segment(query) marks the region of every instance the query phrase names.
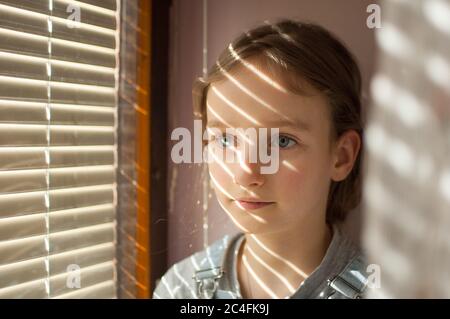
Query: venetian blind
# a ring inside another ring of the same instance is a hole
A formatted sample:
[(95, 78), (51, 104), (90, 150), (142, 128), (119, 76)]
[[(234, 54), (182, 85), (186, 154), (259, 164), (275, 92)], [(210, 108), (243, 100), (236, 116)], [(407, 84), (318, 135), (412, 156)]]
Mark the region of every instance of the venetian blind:
[(116, 146), (119, 20), (119, 1), (113, 0), (0, 0), (0, 298), (116, 298), (115, 236), (117, 145)]

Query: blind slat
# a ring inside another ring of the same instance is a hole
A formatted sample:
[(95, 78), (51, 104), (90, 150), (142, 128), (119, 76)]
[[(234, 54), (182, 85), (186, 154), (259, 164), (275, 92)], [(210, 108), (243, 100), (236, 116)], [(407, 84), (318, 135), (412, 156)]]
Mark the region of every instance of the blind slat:
[(81, 18), (85, 23), (102, 27), (115, 30), (117, 25), (114, 11), (108, 9), (90, 5), (79, 2), (70, 1), (64, 0), (54, 0), (53, 5), (53, 15), (59, 17), (64, 18), (68, 18), (69, 15), (75, 11), (69, 9), (69, 13), (67, 12), (69, 8), (69, 3), (75, 6), (79, 5)]
[(44, 278), (43, 280), (34, 281), (30, 283), (20, 284), (11, 286), (7, 288), (0, 289), (0, 298), (5, 299), (42, 299), (47, 297), (47, 292)]
[[(92, 65), (96, 65), (114, 68), (116, 63), (115, 58), (116, 50), (99, 46), (86, 44), (82, 44), (72, 41), (60, 39), (52, 39), (52, 58), (57, 60), (68, 61)], [(41, 35), (28, 33), (10, 29), (0, 28), (0, 37), (3, 39), (0, 43), (0, 51), (30, 55), (44, 58), (48, 58), (48, 37)]]
[(45, 125), (0, 124), (0, 145), (8, 146), (43, 146), (47, 145), (47, 131), (50, 130), (50, 142), (55, 146), (99, 145), (114, 145), (114, 127), (77, 126), (63, 125), (53, 125), (49, 128)]
[(54, 60), (50, 61), (44, 58), (12, 53), (0, 52), (0, 75), (9, 77), (33, 79), (44, 81), (48, 81), (47, 65), (51, 66), (51, 76), (53, 81), (58, 82), (101, 86), (114, 87), (115, 83), (114, 68), (98, 67), (99, 66)]
[(106, 203), (112, 203), (114, 196), (114, 185), (107, 185), (89, 186), (85, 187), (75, 188), (70, 188), (50, 191), (50, 207), (54, 210), (58, 210), (82, 207), (90, 205), (96, 205)]
[(4, 265), (0, 266), (0, 297), (1, 295), (1, 290), (8, 287), (21, 284), (43, 278), (47, 276), (47, 272), (44, 258), (38, 258), (29, 260), (12, 264)]
[[(114, 161), (113, 147), (107, 146), (92, 146), (62, 147), (49, 147), (50, 165), (51, 168), (56, 167), (90, 166), (95, 165), (112, 165)], [(0, 170), (27, 169), (43, 168), (47, 167), (45, 159), (46, 147), (22, 147), (18, 148), (10, 147), (0, 147)]]
[(73, 299), (92, 299), (90, 298), (99, 299), (111, 299), (115, 297), (115, 282), (112, 280), (102, 283), (89, 287), (76, 290), (76, 291), (61, 295), (56, 298), (58, 299), (62, 298)]
[(98, 7), (100, 7), (111, 10), (115, 10), (117, 9), (117, 5), (116, 0), (80, 0), (76, 2), (79, 2), (89, 4)]
[[(101, 86), (55, 82), (15, 77), (4, 76), (0, 76), (0, 99), (11, 99), (16, 100), (21, 99), (45, 102), (49, 101), (47, 92), (51, 92), (51, 97), (50, 102), (57, 103), (74, 103), (88, 105), (98, 105), (115, 107), (116, 99), (116, 92), (114, 88)], [(48, 86), (51, 87), (49, 91)]]
[(51, 38), (73, 41), (79, 43), (90, 44), (115, 49), (115, 34), (114, 30), (88, 24), (83, 21), (80, 14), (80, 20), (76, 24), (73, 20), (65, 19), (69, 17), (68, 12), (64, 18), (58, 17), (22, 9), (0, 3), (0, 27), (13, 30), (44, 36), (50, 36), (49, 25), (51, 21)]
[(44, 214), (32, 214), (32, 215), (16, 217), (4, 218), (0, 219), (0, 241), (3, 241), (44, 234), (46, 231), (46, 223)]
[(50, 256), (50, 266), (52, 270), (52, 273), (59, 274), (67, 270), (67, 265), (76, 264), (81, 267), (85, 267), (96, 264), (101, 263), (108, 261), (113, 260), (115, 256), (115, 245), (111, 242), (103, 243), (69, 251), (55, 254)]
[[(65, 104), (51, 104), (50, 108), (52, 124), (90, 125), (107, 126), (113, 127), (114, 123), (114, 109), (109, 107), (82, 105)], [(46, 116), (46, 104), (44, 103), (4, 100), (0, 100), (0, 123), (46, 124), (48, 122)]]
[(6, 5), (0, 3), (0, 28), (10, 29), (23, 32), (45, 36), (47, 36), (48, 32), (47, 15), (27, 10), (16, 8)]
[[(103, 205), (91, 206), (59, 211), (51, 211), (49, 218), (50, 228), (52, 232), (64, 231), (77, 228), (113, 222), (115, 216), (113, 204), (105, 204)], [(46, 226), (45, 213), (4, 218), (0, 219), (0, 241), (12, 240), (27, 237), (42, 235), (46, 233)]]
[(79, 43), (90, 44), (112, 49), (115, 49), (115, 32), (109, 29), (84, 23), (84, 19), (80, 19), (80, 24), (74, 24), (72, 28), (69, 27), (71, 21), (62, 18), (54, 17), (52, 18), (53, 26), (52, 39), (58, 39), (67, 40)]
[(25, 214), (38, 213), (46, 211), (45, 198), (45, 191), (39, 192), (22, 193), (2, 194), (0, 196), (0, 218), (16, 216), (24, 215)]
[[(96, 25), (98, 26), (115, 30), (117, 25), (115, 15), (115, 9), (112, 9), (99, 6), (99, 2), (97, 5), (91, 5), (81, 2), (69, 0), (53, 0), (53, 16), (64, 18), (68, 18), (74, 11), (69, 9), (79, 7), (82, 20), (89, 24)], [(3, 4), (21, 9), (37, 12), (43, 14), (48, 14), (49, 0), (0, 0), (0, 3)]]
[(49, 3), (48, 5), (48, 0), (0, 0), (0, 3), (8, 6), (15, 7), (22, 9), (36, 12), (46, 14), (48, 11)]
[(78, 227), (85, 227), (90, 225), (94, 225), (113, 222), (115, 215), (115, 210), (113, 205), (108, 203), (109, 204), (98, 205), (73, 209), (58, 211), (54, 211), (50, 213), (50, 229), (55, 232), (69, 230)]
[(85, 146), (83, 147), (50, 147), (50, 152), (51, 162), (50, 167), (63, 167), (80, 166), (103, 165), (112, 165), (114, 162), (114, 155), (113, 153), (114, 147), (104, 146)]
[(80, 44), (76, 42), (70, 41), (66, 41), (58, 39), (52, 39), (52, 57), (55, 59), (102, 66), (109, 67), (115, 67), (116, 64), (115, 57), (116, 52), (112, 49), (105, 48), (93, 45)]
[(2, 52), (0, 52), (0, 75), (7, 76), (21, 77), (40, 80), (45, 80), (49, 77), (47, 75), (46, 64), (48, 60), (41, 58), (31, 58), (25, 55), (20, 55)]

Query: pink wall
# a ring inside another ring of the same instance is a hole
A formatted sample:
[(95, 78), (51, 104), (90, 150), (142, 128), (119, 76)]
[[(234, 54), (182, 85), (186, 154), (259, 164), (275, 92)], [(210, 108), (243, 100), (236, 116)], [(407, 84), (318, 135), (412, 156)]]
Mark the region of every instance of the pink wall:
[[(347, 0), (343, 1), (329, 0), (208, 0), (208, 66), (215, 62), (216, 58), (232, 39), (246, 29), (250, 28), (266, 20), (272, 20), (280, 18), (294, 18), (318, 23), (332, 31), (345, 42), (358, 59), (362, 71), (366, 95), (369, 80), (373, 72), (375, 43), (373, 30), (366, 28), (367, 14), (366, 9), (369, 4), (378, 1), (360, 0)], [(169, 104), (169, 128), (170, 132), (177, 127), (185, 127), (191, 130), (193, 125), (191, 89), (192, 81), (202, 73), (202, 0), (173, 0), (171, 16), (171, 42)], [(203, 241), (201, 199), (202, 199), (201, 170), (194, 164), (174, 164), (170, 160), (168, 181), (169, 205), (169, 220), (168, 261), (169, 265), (197, 251), (202, 249)], [(236, 231), (230, 220), (220, 208), (212, 194), (208, 211), (209, 220), (208, 241), (210, 243), (228, 233)], [(358, 238), (360, 221), (359, 212), (355, 211), (349, 217), (346, 227), (354, 238)]]

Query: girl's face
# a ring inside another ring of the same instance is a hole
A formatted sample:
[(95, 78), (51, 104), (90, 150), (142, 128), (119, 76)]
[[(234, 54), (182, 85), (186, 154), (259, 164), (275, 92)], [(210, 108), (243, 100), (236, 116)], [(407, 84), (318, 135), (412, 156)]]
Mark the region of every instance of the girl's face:
[[(274, 141), (279, 147), (279, 170), (273, 174), (261, 174), (260, 167), (267, 164), (251, 163), (245, 155), (240, 161), (232, 163), (214, 161), (209, 164), (209, 171), (220, 205), (243, 231), (254, 233), (278, 232), (312, 220), (325, 222), (325, 215), (328, 192), (333, 173), (334, 158), (332, 145), (330, 141), (331, 124), (329, 107), (326, 98), (305, 83), (308, 95), (298, 95), (287, 92), (276, 78), (261, 70), (240, 67), (236, 72), (228, 73), (224, 80), (210, 84), (207, 97), (207, 127), (220, 129), (224, 136), (210, 139), (208, 146), (209, 152), (215, 152), (224, 147), (233, 147), (230, 136), (225, 135), (227, 127), (236, 128), (267, 128), (269, 137), (271, 128), (279, 128), (279, 135)], [(236, 150), (241, 149), (237, 144), (250, 143), (244, 138), (237, 136)], [(265, 202), (265, 205), (248, 203), (238, 199), (246, 199), (250, 201)]]

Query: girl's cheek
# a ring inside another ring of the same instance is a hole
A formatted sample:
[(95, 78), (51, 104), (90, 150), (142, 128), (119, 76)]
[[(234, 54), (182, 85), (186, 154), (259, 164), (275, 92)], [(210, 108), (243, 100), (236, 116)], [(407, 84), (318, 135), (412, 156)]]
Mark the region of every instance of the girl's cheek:
[(209, 163), (211, 164), (208, 164), (209, 173), (211, 178), (212, 186), (217, 199), (221, 205), (225, 205), (226, 201), (225, 199), (229, 197), (225, 194), (223, 190), (228, 188), (222, 172), (222, 170), (218, 164), (214, 163)]
[(217, 163), (213, 162), (207, 165), (210, 165), (208, 166), (209, 172), (212, 178), (223, 187), (229, 183), (232, 179), (231, 178), (221, 166)]
[(281, 188), (288, 192), (298, 192), (302, 187), (303, 189), (303, 185), (305, 182), (305, 176), (303, 172), (304, 171), (297, 168), (296, 172), (295, 170), (283, 168), (283, 170), (280, 169), (279, 175), (277, 177), (277, 184), (281, 186), (279, 187)]
[(291, 161), (288, 166), (284, 163), (281, 163), (279, 172), (276, 178), (278, 186), (280, 190), (282, 189), (286, 193), (293, 193), (298, 194), (307, 193), (309, 188), (313, 190), (317, 186), (315, 181), (319, 178), (315, 175), (320, 175), (320, 167), (312, 160), (303, 157), (295, 161)]

